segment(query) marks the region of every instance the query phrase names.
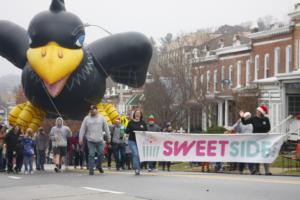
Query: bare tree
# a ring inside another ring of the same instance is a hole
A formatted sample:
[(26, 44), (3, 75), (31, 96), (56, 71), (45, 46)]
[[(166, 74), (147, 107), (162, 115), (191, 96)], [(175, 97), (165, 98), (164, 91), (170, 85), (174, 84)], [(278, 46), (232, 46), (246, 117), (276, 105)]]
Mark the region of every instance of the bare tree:
[(206, 30), (200, 30), (193, 34), (184, 34), (178, 37), (173, 41), (163, 48), (168, 53), (164, 53), (159, 57), (163, 57), (162, 62), (160, 62), (160, 67), (161, 73), (164, 77), (168, 77), (171, 82), (172, 87), (176, 88), (176, 94), (174, 104), (177, 105), (179, 112), (180, 110), (179, 117), (176, 124), (180, 127), (186, 127), (189, 132), (190, 122), (190, 112), (192, 107), (200, 109), (207, 103), (206, 98), (206, 91), (204, 91), (205, 88), (199, 80), (197, 82), (197, 86), (195, 89), (193, 84), (195, 78), (200, 79), (200, 76), (193, 76), (195, 75), (192, 69), (189, 61), (194, 57), (199, 57), (199, 49), (196, 48), (212, 38), (212, 34)]
[(177, 121), (178, 115), (178, 110), (176, 106), (174, 106), (175, 103), (176, 91), (174, 87), (171, 87), (171, 83), (170, 79), (162, 77), (161, 78), (158, 74), (154, 74), (153, 81), (145, 86), (144, 93), (145, 97), (145, 101), (143, 102), (143, 106), (145, 114), (148, 115), (152, 114), (156, 117), (158, 125), (164, 126), (165, 123), (170, 121), (170, 122), (174, 123)]

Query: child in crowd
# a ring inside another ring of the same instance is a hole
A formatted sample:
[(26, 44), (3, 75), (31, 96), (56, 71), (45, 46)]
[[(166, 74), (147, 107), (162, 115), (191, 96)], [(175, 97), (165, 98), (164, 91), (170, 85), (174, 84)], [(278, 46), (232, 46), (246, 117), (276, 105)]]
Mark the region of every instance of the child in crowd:
[(25, 169), (25, 174), (32, 174), (33, 172), (33, 161), (34, 153), (35, 143), (32, 138), (33, 138), (33, 133), (32, 129), (28, 128), (26, 131), (25, 136), (23, 139), (22, 144), (23, 142), (23, 162)]
[(132, 157), (132, 153), (128, 145), (128, 140), (124, 141), (126, 142), (125, 149), (125, 163), (128, 170), (132, 170), (131, 169), (132, 163), (131, 165)]

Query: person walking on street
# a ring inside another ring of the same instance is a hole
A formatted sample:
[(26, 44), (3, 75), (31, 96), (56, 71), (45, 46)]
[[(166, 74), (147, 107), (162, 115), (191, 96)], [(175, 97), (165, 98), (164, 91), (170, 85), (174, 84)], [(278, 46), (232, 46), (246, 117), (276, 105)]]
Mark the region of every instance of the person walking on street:
[[(271, 130), (269, 118), (267, 117), (268, 111), (268, 107), (264, 105), (260, 105), (256, 110), (256, 116), (252, 117), (248, 119), (245, 119), (244, 114), (246, 114), (242, 111), (240, 111), (241, 122), (244, 124), (252, 124), (253, 128), (253, 133), (267, 133)], [(260, 174), (259, 164), (255, 164), (254, 166), (256, 166), (252, 170), (251, 174)], [(269, 169), (269, 164), (264, 164), (265, 171), (265, 175), (272, 175), (272, 174)]]
[(63, 123), (63, 119), (60, 117), (59, 116), (56, 120), (56, 125), (53, 127), (52, 128), (50, 134), (50, 138), (52, 142), (53, 151), (54, 155), (55, 169), (54, 169), (57, 173), (61, 171), (63, 160), (66, 155), (67, 151), (67, 141), (70, 136), (71, 138), (72, 133), (69, 127), (64, 125)]
[(35, 143), (32, 138), (33, 138), (33, 130), (29, 128), (26, 131), (25, 135), (22, 142), (23, 146), (23, 162), (25, 170), (24, 173), (27, 174), (32, 174), (33, 172), (33, 163), (34, 151)]
[(79, 140), (79, 144), (83, 146), (83, 140), (86, 136), (89, 153), (89, 175), (94, 175), (95, 155), (96, 152), (98, 157), (96, 165), (100, 173), (104, 173), (102, 166), (103, 154), (105, 142), (104, 141), (104, 136), (103, 131), (107, 136), (107, 141), (109, 144), (111, 140), (109, 128), (107, 123), (103, 116), (99, 115), (97, 109), (98, 108), (94, 105), (93, 104), (90, 108), (90, 114), (84, 118), (80, 129)]
[(117, 118), (114, 123), (115, 124), (111, 127), (111, 131), (112, 143), (111, 142), (114, 157), (115, 159), (116, 165), (116, 169), (119, 170), (122, 168), (124, 171), (125, 169), (125, 144), (126, 146), (125, 139), (125, 128), (123, 124), (121, 123), (121, 119), (119, 118)]
[(44, 167), (45, 162), (46, 158), (46, 151), (49, 145), (49, 137), (45, 132), (43, 128), (44, 127), (39, 127), (38, 131), (37, 131), (35, 139), (36, 143), (37, 157), (37, 169), (39, 169), (43, 171), (45, 170)]
[[(161, 128), (155, 123), (155, 119), (154, 115), (150, 115), (148, 118), (147, 131), (152, 132), (160, 132), (161, 130)], [(151, 172), (156, 168), (156, 162), (154, 161), (150, 162), (148, 162), (148, 171)]]
[(8, 131), (8, 133), (5, 138), (4, 140), (4, 144), (6, 148), (7, 166), (7, 172), (9, 173), (13, 173), (13, 159), (16, 155), (18, 139), (19, 135), (21, 135), (21, 131), (19, 126), (16, 126), (14, 127)]
[(135, 175), (140, 175), (140, 168), (141, 170), (140, 162), (137, 145), (135, 131), (147, 131), (147, 126), (145, 122), (143, 120), (143, 116), (141, 111), (140, 110), (136, 110), (133, 114), (133, 119), (129, 122), (127, 127), (125, 131), (128, 136), (129, 134), (128, 140), (128, 144), (130, 149), (132, 153), (132, 158), (133, 168), (135, 171)]

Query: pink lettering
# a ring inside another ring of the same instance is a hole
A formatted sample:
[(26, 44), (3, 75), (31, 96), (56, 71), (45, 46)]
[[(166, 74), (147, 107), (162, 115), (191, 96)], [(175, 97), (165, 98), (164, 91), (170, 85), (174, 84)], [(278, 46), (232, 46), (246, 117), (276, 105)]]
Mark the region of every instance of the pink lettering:
[(191, 142), (188, 146), (188, 141), (183, 142), (180, 146), (178, 141), (177, 140), (174, 144), (174, 155), (176, 156), (182, 151), (183, 156), (186, 156), (187, 154), (194, 145), (195, 145), (196, 141)]
[(165, 141), (164, 144), (165, 145), (163, 145), (165, 150), (163, 152), (164, 156), (171, 156), (173, 152), (172, 149), (173, 142), (171, 141)]
[(205, 146), (203, 144), (207, 143), (205, 142), (207, 141), (198, 141), (196, 147), (196, 155), (199, 156), (205, 156), (205, 152), (204, 152), (200, 150), (205, 150)]
[(213, 141), (208, 141), (207, 146), (207, 156), (212, 156), (210, 157), (215, 156), (216, 156), (216, 153), (212, 151), (215, 151), (216, 150), (216, 146), (217, 142), (216, 140), (211, 140)]
[(224, 140), (220, 140), (219, 143), (221, 146), (221, 156), (224, 157), (225, 155), (225, 153), (226, 145), (230, 144), (229, 143), (229, 141)]

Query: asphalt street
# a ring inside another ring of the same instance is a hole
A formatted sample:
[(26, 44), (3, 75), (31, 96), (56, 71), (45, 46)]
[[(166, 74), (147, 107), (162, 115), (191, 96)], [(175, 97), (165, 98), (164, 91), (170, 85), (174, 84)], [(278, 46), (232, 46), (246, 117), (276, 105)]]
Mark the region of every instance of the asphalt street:
[(283, 200), (300, 200), (300, 178), (296, 177), (272, 176), (229, 175), (223, 174), (190, 173), (178, 172), (154, 172), (152, 173), (144, 172), (139, 176), (134, 176), (132, 171), (125, 171), (117, 172), (113, 170), (106, 170), (104, 174), (98, 174), (91, 176), (84, 172), (65, 172), (57, 174), (49, 170), (43, 173), (37, 172), (32, 175), (25, 175), (21, 174), (15, 175), (0, 173), (0, 200), (44, 200), (48, 199), (69, 200), (77, 200), (90, 199), (125, 200), (129, 199), (136, 200), (197, 200), (201, 199), (212, 200)]

